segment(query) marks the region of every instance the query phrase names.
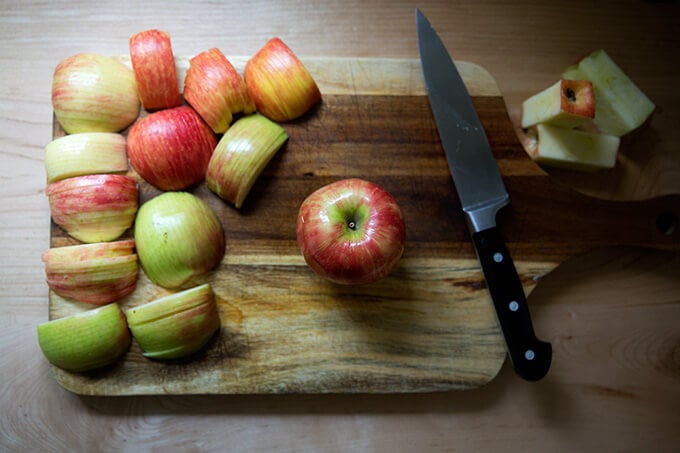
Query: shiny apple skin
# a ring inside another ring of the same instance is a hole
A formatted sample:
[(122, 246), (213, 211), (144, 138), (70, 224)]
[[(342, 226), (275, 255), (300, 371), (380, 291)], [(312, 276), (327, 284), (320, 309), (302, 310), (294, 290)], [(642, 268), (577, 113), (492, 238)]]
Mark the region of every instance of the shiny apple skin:
[[(404, 219), (400, 208), (395, 198), (383, 188), (371, 182), (355, 178), (335, 182), (318, 189), (306, 198), (300, 208), (297, 221), (297, 241), (306, 262), (319, 275), (339, 284), (352, 285), (366, 284), (378, 281), (388, 275), (403, 254), (406, 236)], [(351, 227), (352, 220), (356, 224)]]
[(321, 93), (314, 79), (291, 49), (279, 38), (275, 37), (271, 39), (248, 61), (244, 70), (244, 79), (258, 112), (276, 122), (284, 122), (293, 120), (302, 116), (321, 100)]
[(140, 98), (145, 109), (150, 111), (174, 107), (181, 105), (181, 98), (174, 57), (169, 33), (156, 29), (152, 29), (133, 34), (129, 40), (129, 47), (132, 66)]
[(190, 106), (180, 106), (155, 112), (136, 122), (130, 129), (127, 140), (128, 156), (133, 167), (147, 182), (164, 191), (175, 191), (185, 189), (203, 180), (205, 176), (210, 158), (217, 143), (216, 137), (212, 130)]

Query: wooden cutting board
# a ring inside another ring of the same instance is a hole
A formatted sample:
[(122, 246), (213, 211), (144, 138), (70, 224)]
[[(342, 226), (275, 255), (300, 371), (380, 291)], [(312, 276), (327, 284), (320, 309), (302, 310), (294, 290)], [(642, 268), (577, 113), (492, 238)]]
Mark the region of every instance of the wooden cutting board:
[[(473, 389), (490, 381), (498, 373), (507, 354), (449, 172), (425, 92), (418, 60), (334, 59), (304, 59), (322, 90), (324, 103), (302, 119), (283, 125), (291, 138), (268, 165), (239, 211), (215, 197), (203, 183), (191, 190), (214, 209), (225, 227), (227, 251), (217, 270), (188, 284), (212, 283), (223, 327), (206, 348), (190, 359), (168, 362), (146, 360), (136, 342), (121, 362), (93, 373), (74, 374), (53, 368), (58, 383), (76, 393), (92, 395), (371, 392), (419, 392)], [(659, 216), (679, 216), (680, 196), (672, 195), (646, 202), (609, 202), (588, 197), (557, 183), (529, 159), (517, 138), (495, 80), (479, 65), (459, 61), (458, 66), (477, 107), (511, 197), (511, 205), (500, 212), (498, 221), (527, 293), (564, 259), (596, 248), (626, 244), (680, 251), (679, 234), (663, 234), (656, 225)], [(362, 287), (343, 287), (324, 281), (307, 267), (294, 240), (298, 207), (308, 194), (329, 182), (348, 177), (362, 177), (384, 186), (400, 202), (407, 227), (407, 245), (402, 259), (388, 279)], [(141, 271), (136, 291), (120, 302), (125, 309), (168, 293), (150, 282)], [(50, 320), (92, 308), (49, 293)], [(50, 244), (55, 247), (78, 243), (52, 223)], [(160, 193), (131, 172), (140, 182), (142, 202)], [(188, 65), (187, 59), (177, 59), (181, 79)], [(241, 72), (246, 58), (231, 59)], [(55, 120), (54, 137), (65, 134)]]

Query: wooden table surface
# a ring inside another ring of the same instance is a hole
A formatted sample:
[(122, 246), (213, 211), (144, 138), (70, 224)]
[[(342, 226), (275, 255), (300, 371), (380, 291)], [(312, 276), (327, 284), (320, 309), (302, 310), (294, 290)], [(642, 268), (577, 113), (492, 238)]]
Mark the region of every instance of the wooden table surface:
[(251, 55), (271, 36), (280, 36), (301, 56), (418, 58), (413, 9), (417, 6), (429, 17), (456, 58), (481, 64), (496, 78), (512, 119), (517, 120), (523, 99), (556, 81), (562, 69), (593, 49), (604, 48), (658, 105), (654, 143), (672, 151), (660, 160), (631, 156), (630, 170), (614, 181), (585, 179), (557, 172), (555, 178), (608, 198), (643, 199), (662, 193), (680, 193), (680, 166), (677, 153), (680, 96), (678, 88), (680, 3), (676, 2), (560, 2), (408, 1), (94, 2), (3, 1), (0, 5), (0, 248), (2, 252), (0, 282), (0, 451), (192, 450), (267, 451), (357, 450), (362, 451), (519, 451), (677, 451), (680, 436), (680, 255), (663, 252), (628, 248), (600, 250), (569, 260), (537, 285), (529, 300), (538, 336), (552, 342), (555, 356), (550, 374), (540, 383), (526, 383), (515, 376), (507, 362), (492, 383), (472, 391), (429, 394), (148, 397), (94, 398), (74, 395), (59, 387), (39, 349), (34, 328), (48, 317), (47, 289), (40, 254), (48, 247), (50, 226), (42, 156), (51, 135), (50, 87), (53, 68), (59, 60), (79, 51), (125, 54), (129, 35), (150, 27), (171, 32), (175, 54), (189, 56), (215, 46), (228, 55)]

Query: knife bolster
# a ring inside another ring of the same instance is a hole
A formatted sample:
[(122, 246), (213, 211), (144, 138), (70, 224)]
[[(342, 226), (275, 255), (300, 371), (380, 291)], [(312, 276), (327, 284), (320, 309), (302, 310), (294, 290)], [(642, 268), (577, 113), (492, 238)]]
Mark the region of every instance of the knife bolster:
[(462, 208), (466, 215), (466, 219), (469, 229), (473, 233), (477, 233), (496, 226), (496, 216), (498, 211), (503, 207), (509, 204), (509, 197), (507, 193), (499, 198)]

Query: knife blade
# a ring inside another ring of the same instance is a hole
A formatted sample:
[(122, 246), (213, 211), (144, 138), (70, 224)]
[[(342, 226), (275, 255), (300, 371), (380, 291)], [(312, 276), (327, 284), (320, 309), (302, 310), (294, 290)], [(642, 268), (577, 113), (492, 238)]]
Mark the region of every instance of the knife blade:
[(509, 197), (483, 127), (463, 81), (452, 59), (436, 32), (420, 10), (416, 8), (416, 23), (420, 56), (428, 97), (449, 167), (487, 285), (505, 341), (507, 352), (516, 374), (529, 381), (541, 380), (547, 373), (553, 360), (551, 344), (540, 340), (535, 335), (525, 294), (515, 267), (496, 222), (496, 214), (503, 207), (509, 204)]

